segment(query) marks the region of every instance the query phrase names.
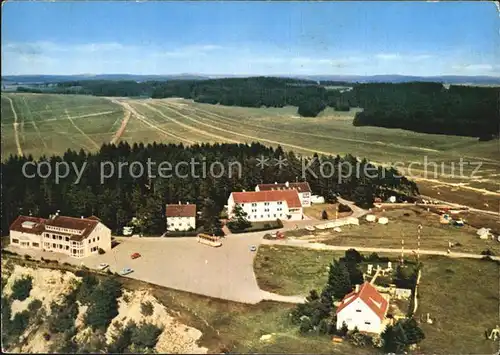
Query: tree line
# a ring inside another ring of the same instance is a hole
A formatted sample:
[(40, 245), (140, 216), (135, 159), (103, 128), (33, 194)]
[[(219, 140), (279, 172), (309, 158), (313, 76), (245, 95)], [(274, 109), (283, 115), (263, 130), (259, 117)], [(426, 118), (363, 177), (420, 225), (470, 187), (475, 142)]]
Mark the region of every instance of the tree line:
[[(117, 145), (105, 144), (95, 153), (69, 150), (61, 156), (43, 156), (35, 161), (32, 156), (11, 156), (1, 164), (2, 174), (2, 235), (8, 234), (8, 227), (19, 214), (47, 217), (59, 210), (61, 214), (75, 217), (96, 215), (115, 233), (121, 233), (121, 228), (129, 223), (133, 217), (140, 219), (144, 234), (162, 234), (165, 230), (165, 203), (194, 202), (201, 213), (199, 224), (204, 225), (206, 232), (218, 228), (219, 215), (232, 191), (253, 190), (258, 183), (294, 181), (303, 181), (302, 170), (313, 191), (331, 201), (338, 193), (364, 207), (371, 206), (376, 195), (385, 198), (395, 194), (415, 195), (418, 191), (415, 183), (399, 175), (394, 168), (374, 167), (365, 160), (358, 160), (352, 156), (314, 156), (303, 159), (292, 152), (285, 152), (281, 147), (273, 148), (258, 143), (246, 144), (198, 144), (190, 146), (154, 143), (149, 144), (121, 142)], [(54, 175), (44, 178), (37, 174), (33, 166), (27, 167), (27, 174), (36, 174), (32, 179), (23, 176), (23, 167), (26, 162), (36, 162), (45, 177), (49, 165), (54, 173), (57, 163), (65, 162), (80, 169), (85, 165), (80, 180), (75, 184), (78, 174), (71, 167), (67, 177), (56, 183)], [(192, 160), (199, 163), (200, 168), (193, 175), (189, 167), (182, 166), (178, 175), (173, 174), (167, 178), (161, 178), (158, 169), (161, 162), (167, 162), (174, 167), (181, 162), (188, 162)], [(340, 168), (327, 175), (321, 165), (327, 162), (334, 166), (344, 163), (360, 165), (360, 174), (348, 174)], [(270, 163), (262, 169), (257, 164), (262, 156), (272, 160), (281, 157), (288, 163), (280, 168)], [(102, 179), (101, 169), (104, 162), (115, 167), (115, 173), (108, 178)], [(208, 169), (205, 177), (201, 169), (203, 161)], [(153, 163), (150, 172), (146, 169), (148, 158)], [(219, 177), (221, 170), (217, 170), (220, 165), (228, 169)], [(120, 178), (118, 163), (125, 165)], [(215, 175), (211, 176), (208, 168), (213, 165)], [(144, 173), (139, 176), (140, 164), (145, 168)]]
[(377, 126), (391, 128), (398, 128), (425, 133), (443, 134), (478, 137), (484, 141), (498, 136), (500, 129), (500, 119), (499, 108), (500, 88), (494, 87), (450, 86), (447, 90), (441, 83), (430, 83), (376, 84), (356, 84), (352, 91), (342, 93), (351, 106), (363, 107), (363, 111), (357, 113), (353, 122), (354, 126)]

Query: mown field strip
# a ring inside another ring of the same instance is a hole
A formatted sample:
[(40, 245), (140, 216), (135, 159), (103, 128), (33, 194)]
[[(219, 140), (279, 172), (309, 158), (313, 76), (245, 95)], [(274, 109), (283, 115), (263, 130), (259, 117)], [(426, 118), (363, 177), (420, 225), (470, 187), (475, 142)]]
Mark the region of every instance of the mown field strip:
[(30, 108), (27, 102), (26, 101), (25, 97), (22, 97), (23, 102), (26, 107), (30, 116), (30, 122), (33, 126), (35, 130), (45, 149), (48, 149), (48, 147), (40, 131), (37, 126), (34, 118)]
[[(204, 125), (213, 129), (221, 131), (253, 140), (256, 142), (261, 141), (282, 146), (287, 146), (292, 148), (301, 150), (309, 152), (327, 155), (334, 155), (330, 152), (321, 151), (300, 146), (277, 141), (254, 136), (243, 134), (226, 129), (214, 126), (214, 125), (207, 124), (194, 119), (189, 118), (199, 124)], [(169, 107), (168, 108), (177, 114), (184, 116), (174, 109)], [(227, 138), (222, 138), (225, 139)]]
[(76, 129), (85, 137), (89, 140), (95, 148), (99, 149), (101, 147), (97, 143), (82, 130), (74, 123), (73, 119), (69, 116), (69, 113), (66, 109), (65, 111), (67, 115), (67, 118)]
[[(439, 150), (433, 149), (409, 146), (404, 146), (396, 144), (377, 141), (374, 142), (365, 140), (349, 138), (337, 137), (312, 133), (298, 131), (281, 128), (277, 128), (269, 126), (263, 126), (246, 122), (225, 116), (198, 108), (186, 108), (187, 110), (194, 111), (198, 111), (211, 116), (214, 117), (214, 116), (227, 122), (222, 122), (228, 125), (227, 121), (233, 122), (239, 125), (241, 125), (261, 129), (266, 131), (285, 132), (294, 134), (319, 138), (331, 140), (336, 140), (373, 145), (386, 146), (406, 149), (423, 151), (440, 152)], [(178, 105), (177, 103), (172, 105)]]
[(135, 110), (130, 104), (126, 102), (113, 99), (112, 102), (113, 102), (122, 106), (125, 110), (130, 112), (132, 116), (136, 118), (140, 121), (157, 131), (168, 137), (172, 137), (190, 144), (194, 144), (195, 142), (191, 140), (182, 137), (166, 131), (156, 125), (152, 123), (144, 116)]
[(16, 112), (14, 108), (13, 102), (11, 98), (7, 96), (5, 96), (8, 101), (9, 101), (11, 109), (13, 113), (14, 117), (14, 122), (13, 124), (15, 141), (18, 155), (23, 155), (23, 152), (20, 144), (18, 128), (18, 117)]
[[(166, 115), (161, 111), (149, 104), (143, 103), (143, 105), (149, 108), (161, 116), (181, 126), (197, 133), (224, 141), (228, 141), (234, 143), (241, 143), (241, 142), (233, 139), (214, 134), (208, 132), (194, 127), (183, 123), (173, 118)], [(211, 127), (211, 125), (205, 124), (189, 117), (166, 106), (162, 106), (171, 110), (180, 116), (186, 119), (194, 122), (198, 124), (201, 124), (206, 126)]]

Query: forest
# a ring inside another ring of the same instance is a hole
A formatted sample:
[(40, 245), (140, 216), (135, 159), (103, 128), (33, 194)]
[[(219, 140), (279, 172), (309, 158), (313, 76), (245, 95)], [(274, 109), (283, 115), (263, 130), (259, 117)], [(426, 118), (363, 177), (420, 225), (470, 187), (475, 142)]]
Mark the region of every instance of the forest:
[(500, 108), (499, 103), (500, 87), (479, 87), (455, 85), (446, 88), (443, 84), (430, 82), (350, 84), (351, 90), (340, 90), (328, 87), (334, 84), (345, 86), (343, 82), (319, 82), (289, 78), (263, 77), (251, 77), (249, 78), (231, 78), (200, 80), (147, 81), (143, 82), (130, 81), (96, 80), (65, 82), (55, 84), (44, 84), (34, 88), (18, 87), (17, 91), (46, 92), (66, 94), (82, 94), (102, 96), (167, 98), (172, 97), (180, 97), (202, 103), (249, 107), (273, 107), (296, 106), (298, 115), (305, 117), (315, 117), (327, 107), (340, 111), (347, 111), (353, 107), (363, 108), (363, 112), (358, 112), (353, 122), (354, 126), (376, 126), (390, 128), (399, 128), (417, 132), (478, 137), (483, 140), (497, 138), (500, 130)]
[[(75, 184), (77, 174), (72, 168), (66, 178), (56, 181), (53, 175), (43, 179), (31, 166), (27, 171), (33, 178), (23, 176), (23, 165), (27, 162), (34, 162), (33, 157), (10, 156), (2, 165), (2, 234), (7, 234), (9, 225), (20, 214), (47, 217), (59, 210), (61, 214), (75, 217), (96, 215), (117, 234), (134, 216), (143, 221), (144, 233), (158, 235), (165, 231), (164, 205), (168, 203), (188, 202), (197, 204), (197, 210), (201, 212), (199, 224), (209, 231), (217, 228), (220, 213), (232, 191), (253, 190), (256, 184), (269, 182), (302, 181), (302, 170), (314, 193), (325, 196), (326, 200), (335, 200), (337, 193), (363, 207), (372, 206), (375, 196), (386, 198), (396, 193), (411, 196), (418, 193), (416, 183), (400, 176), (394, 168), (374, 167), (365, 160), (358, 160), (352, 155), (320, 157), (316, 155), (304, 161), (292, 152), (284, 152), (281, 147), (273, 148), (256, 143), (248, 144), (206, 144), (189, 146), (155, 143), (146, 145), (121, 142), (117, 145), (106, 144), (96, 153), (77, 152), (69, 150), (62, 156), (41, 157), (38, 161), (50, 166), (54, 173), (57, 163), (66, 162), (80, 168), (86, 162), (80, 181)], [(241, 174), (224, 174), (220, 177), (188, 173), (184, 171), (167, 178), (160, 178), (158, 173), (159, 163), (167, 161), (174, 166), (180, 162), (188, 162), (192, 159), (209, 165), (217, 161), (228, 167), (230, 162), (240, 162)], [(125, 170), (121, 177), (116, 173), (103, 180), (101, 174), (101, 163), (108, 162), (113, 164), (139, 162), (145, 163), (148, 159), (156, 163), (151, 170), (141, 175), (134, 171)], [(360, 173), (347, 174), (344, 168), (321, 174), (321, 164), (330, 161), (335, 167), (340, 163), (352, 164), (353, 172), (359, 164)], [(281, 157), (287, 160), (287, 165), (281, 167), (270, 164), (262, 169), (258, 166), (258, 158), (263, 156), (271, 159)], [(44, 176), (48, 168), (43, 168)]]

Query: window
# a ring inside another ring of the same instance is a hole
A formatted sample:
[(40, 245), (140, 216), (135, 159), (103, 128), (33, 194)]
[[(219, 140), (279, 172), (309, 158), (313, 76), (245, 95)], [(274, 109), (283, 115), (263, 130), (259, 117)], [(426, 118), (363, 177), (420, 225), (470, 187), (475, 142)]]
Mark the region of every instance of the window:
[(54, 242), (52, 245), (53, 248), (56, 248), (56, 244)]
[(253, 204), (250, 206), (255, 207), (257, 206), (257, 203), (251, 203)]
[(357, 309), (356, 312), (361, 312), (361, 310)]
[(62, 236), (59, 236), (58, 240), (62, 240)]
[(66, 237), (65, 240), (67, 243), (69, 241), (69, 237)]
[(280, 213), (280, 217), (283, 216), (283, 213)]
[(100, 239), (100, 237), (97, 237), (97, 241), (101, 240)]
[(267, 217), (271, 217), (271, 216), (268, 212)]
[(52, 238), (53, 239), (54, 239), (55, 241), (56, 237), (53, 233)]
[(17, 239), (12, 239), (12, 243), (18, 244), (19, 242), (19, 240)]
[(37, 247), (38, 248), (39, 247), (39, 243), (33, 242), (32, 245), (33, 247)]
[(257, 217), (257, 215), (254, 215), (254, 219), (258, 218)]
[(276, 214), (272, 215), (275, 217), (276, 217)]
[(371, 323), (369, 322), (365, 322), (366, 325), (371, 325)]
[(65, 246), (65, 249), (68, 250), (69, 250), (69, 246)]
[(282, 205), (282, 201), (278, 201), (277, 203), (278, 205)]
[(263, 218), (265, 216), (262, 215), (259, 217)]

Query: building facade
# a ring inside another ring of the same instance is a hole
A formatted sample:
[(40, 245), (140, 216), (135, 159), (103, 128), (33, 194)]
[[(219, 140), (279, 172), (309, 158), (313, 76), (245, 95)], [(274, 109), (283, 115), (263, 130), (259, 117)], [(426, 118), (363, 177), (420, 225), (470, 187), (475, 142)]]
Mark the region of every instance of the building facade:
[(340, 329), (344, 322), (350, 331), (356, 328), (360, 331), (379, 334), (384, 330), (385, 326), (384, 322), (387, 312), (389, 303), (370, 283), (366, 282), (360, 287), (358, 285), (356, 290), (346, 295), (337, 308), (337, 329)]
[(10, 245), (26, 248), (62, 253), (77, 258), (83, 258), (98, 253), (100, 249), (107, 251), (111, 249), (111, 230), (104, 225), (97, 217), (80, 218), (55, 215), (47, 219), (28, 216), (20, 216), (10, 225)]
[(295, 182), (289, 183), (288, 181), (284, 183), (279, 183), (275, 182), (274, 184), (259, 184), (256, 186), (255, 191), (266, 191), (295, 190), (298, 192), (302, 207), (307, 207), (311, 206), (311, 189), (308, 182)]
[(179, 204), (170, 204), (166, 205), (166, 225), (167, 231), (187, 231), (196, 229), (196, 205), (192, 204), (184, 204), (184, 205), (179, 202)]
[(285, 220), (299, 220), (303, 219), (303, 211), (300, 199), (296, 190), (276, 190), (272, 191), (238, 192), (232, 192), (228, 200), (228, 219), (234, 218), (234, 209), (237, 204), (241, 206), (243, 211), (247, 213), (247, 219), (251, 222), (270, 221), (278, 219)]

